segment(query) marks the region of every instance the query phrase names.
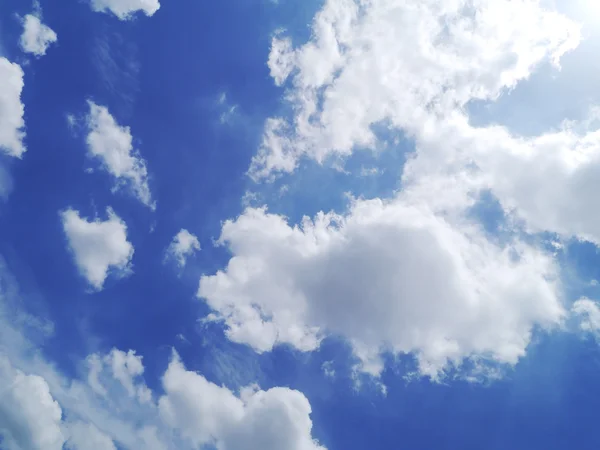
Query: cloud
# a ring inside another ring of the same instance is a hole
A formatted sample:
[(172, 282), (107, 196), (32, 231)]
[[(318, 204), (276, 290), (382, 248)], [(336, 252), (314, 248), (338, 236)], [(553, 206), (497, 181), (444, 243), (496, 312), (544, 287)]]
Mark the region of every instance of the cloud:
[(87, 143), (90, 156), (100, 159), (105, 170), (115, 177), (117, 181), (117, 186), (127, 185), (141, 202), (154, 209), (155, 207), (148, 184), (148, 173), (145, 161), (133, 147), (130, 127), (119, 126), (106, 107), (97, 105), (93, 102), (89, 101), (90, 112), (87, 118), (88, 132)]
[(579, 45), (581, 37), (579, 26), (560, 14), (546, 9), (537, 1), (481, 1), (474, 6), (465, 1), (445, 2), (430, 0), (415, 5), (395, 0), (378, 0), (360, 8), (351, 0), (328, 0), (314, 19), (312, 38), (304, 45), (294, 48), (287, 37), (275, 35), (269, 65), (276, 83), (281, 84), (290, 77), (287, 95), (295, 112), (293, 119), (271, 118), (265, 124), (262, 146), (249, 173), (256, 178), (271, 176), (278, 171), (293, 172), (301, 156), (323, 161), (330, 155), (346, 155), (358, 148), (374, 147), (377, 139), (371, 125), (384, 122), (414, 139), (416, 148), (403, 169), (402, 188), (437, 212), (452, 210), (459, 215), (484, 191), (490, 192), (500, 203), (508, 218), (528, 233), (551, 232), (600, 244), (600, 216), (591, 205), (600, 186), (600, 131), (597, 110), (592, 110), (588, 118), (578, 122), (566, 121), (560, 129), (529, 137), (517, 136), (502, 126), (474, 127), (465, 107), (472, 100), (494, 100), (503, 92), (525, 79), (544, 61), (558, 66), (561, 55)]
[(200, 279), (199, 294), (227, 325), (229, 338), (236, 342), (247, 343), (259, 352), (270, 351), (275, 344), (286, 343), (304, 351), (316, 349), (322, 337), (330, 333), (346, 336), (363, 364), (362, 370), (376, 374), (382, 369), (379, 353), (384, 350), (416, 354), (422, 374), (434, 376), (472, 356), (513, 365), (525, 354), (534, 326), (550, 328), (561, 323), (565, 313), (561, 304), (557, 269), (552, 257), (516, 239), (503, 245), (490, 241), (479, 227), (459, 217), (438, 214), (409, 196), (401, 195), (393, 200), (354, 200), (348, 214), (320, 213), (312, 219), (304, 218), (300, 226), (289, 225), (283, 217), (268, 213), (263, 209), (248, 209), (238, 218), (224, 223), (219, 243), (226, 245), (233, 255), (226, 269)]
[(13, 367), (7, 359), (3, 357), (0, 360), (0, 391), (2, 399), (0, 403), (0, 441), (6, 450), (61, 450), (64, 442), (64, 438), (60, 425), (62, 417), (62, 412), (61, 408), (51, 395), (47, 382), (40, 376), (25, 373)]
[(293, 112), (292, 118), (273, 117), (266, 122), (263, 143), (250, 168), (250, 174), (257, 180), (281, 171), (292, 172), (303, 156), (322, 162), (331, 155), (345, 156), (357, 148), (374, 148), (377, 140), (371, 125), (385, 122), (410, 134), (429, 132), (422, 127), (428, 117), (443, 117), (462, 108), (471, 100), (494, 100), (503, 90), (512, 88), (521, 80), (526, 79), (537, 66), (546, 61), (558, 65), (561, 55), (579, 45), (580, 27), (560, 14), (545, 9), (539, 1), (483, 0), (475, 3), (465, 0), (408, 2), (401, 0), (378, 0), (365, 3), (352, 0), (327, 0), (313, 21), (311, 39), (304, 44), (294, 48), (289, 38), (279, 34), (274, 37), (268, 63), (275, 84), (289, 86), (285, 96)]
[(197, 448), (212, 444), (221, 450), (251, 450), (258, 448), (265, 450), (324, 450), (311, 436), (312, 423), (310, 419), (311, 407), (305, 396), (300, 392), (286, 388), (275, 388), (265, 391), (252, 388), (244, 389), (239, 398), (225, 387), (217, 386), (195, 372), (187, 371), (177, 355), (175, 355), (163, 377), (163, 386), (165, 394), (159, 401), (159, 408), (162, 416), (166, 422), (176, 429)]
[(96, 427), (92, 424), (80, 422), (75, 422), (66, 426), (69, 436), (68, 440), (65, 447), (70, 450), (117, 450), (113, 441), (110, 437), (103, 433)]
[(88, 382), (91, 388), (97, 393), (103, 396), (107, 396), (107, 391), (100, 378), (105, 371), (124, 388), (129, 396), (137, 398), (142, 403), (151, 401), (151, 392), (140, 378), (145, 370), (142, 361), (142, 357), (138, 355), (132, 350), (126, 352), (113, 348), (109, 353), (103, 356), (96, 354), (89, 355), (87, 359), (89, 371), (88, 376)]
[(0, 79), (4, 81), (0, 85), (0, 150), (9, 155), (15, 157), (20, 158), (26, 150), (23, 141), (25, 136), (24, 127), (24, 107), (21, 101), (21, 95), (24, 85), (23, 77), (24, 75), (21, 67), (17, 64), (9, 62), (6, 58), (0, 57)]
[(101, 290), (110, 271), (121, 275), (126, 274), (129, 270), (134, 251), (132, 244), (127, 239), (127, 225), (114, 213), (113, 209), (107, 208), (108, 219), (104, 221), (98, 219), (90, 221), (80, 216), (78, 211), (69, 208), (61, 213), (63, 227), (76, 264), (80, 272), (95, 290)]
[[(138, 450), (197, 449), (198, 437), (218, 432), (214, 437), (218, 441), (220, 450), (242, 450), (259, 448), (267, 450), (324, 450), (311, 440), (310, 404), (302, 393), (285, 388), (275, 388), (265, 391), (246, 387), (238, 397), (227, 389), (208, 382), (200, 375), (186, 370), (177, 356), (172, 359), (163, 376), (163, 395), (158, 403), (153, 400), (158, 397), (147, 388), (143, 377), (144, 369), (142, 357), (132, 350), (111, 349), (108, 353), (97, 352), (81, 361), (72, 360), (80, 377), (71, 378), (60, 372), (57, 365), (45, 358), (38, 345), (40, 337), (37, 320), (19, 309), (25, 299), (18, 295), (18, 287), (0, 256), (0, 395), (0, 442), (5, 450), (59, 450), (64, 447), (69, 450)], [(127, 395), (132, 388), (137, 393), (142, 386), (150, 392), (147, 401), (140, 402), (137, 395)], [(37, 341), (29, 339), (33, 332)], [(95, 377), (96, 384), (87, 382)], [(93, 359), (100, 364), (89, 364)]]
[(147, 16), (151, 16), (159, 10), (160, 4), (158, 0), (91, 0), (91, 7), (94, 11), (107, 13), (111, 12), (121, 20), (127, 20), (132, 19), (135, 13), (142, 12)]
[(195, 252), (200, 250), (200, 244), (198, 238), (185, 229), (181, 229), (175, 236), (166, 251), (165, 259), (174, 259), (180, 268), (184, 268), (188, 257), (194, 254)]
[(51, 44), (56, 42), (58, 38), (56, 33), (49, 27), (41, 22), (39, 15), (28, 14), (24, 17), (23, 22), (24, 29), (20, 39), (20, 44), (23, 51), (34, 54), (39, 57), (45, 55), (48, 48)]
[(429, 139), (430, 145), (444, 147), (447, 154), (429, 157), (429, 167), (422, 169), (433, 173), (434, 157), (441, 161), (451, 158), (465, 167), (470, 164), (477, 167), (476, 179), (469, 181), (477, 189), (490, 189), (500, 202), (506, 211), (524, 222), (526, 228), (531, 232), (550, 231), (568, 238), (575, 237), (600, 244), (600, 213), (592, 206), (596, 201), (596, 194), (600, 188), (600, 129), (584, 124), (566, 124), (562, 129), (527, 138), (512, 135), (509, 130), (502, 127), (475, 128), (470, 125), (466, 117), (440, 125)]
[[(84, 361), (72, 360), (84, 381), (66, 376), (59, 370), (57, 365), (42, 354), (40, 346), (47, 334), (45, 327), (40, 327), (40, 319), (29, 315), (20, 309), (27, 299), (21, 296), (17, 282), (8, 271), (4, 260), (0, 257), (0, 353), (0, 396), (0, 424), (2, 448), (24, 450), (50, 450), (62, 448), (62, 441), (66, 439), (68, 449), (89, 450), (81, 445), (82, 432), (86, 432), (86, 442), (91, 445), (99, 434), (89, 430), (95, 429), (108, 436), (121, 448), (135, 450), (142, 448), (152, 450), (165, 450), (169, 448), (182, 448), (181, 443), (169, 438), (169, 434), (152, 403), (142, 403), (127, 395), (123, 395), (124, 390), (119, 382), (109, 383), (113, 376), (100, 378), (106, 388), (106, 396), (101, 396), (94, 392), (85, 381), (88, 369)], [(20, 447), (9, 447), (10, 443)], [(101, 439), (100, 443), (108, 441)]]
[(597, 302), (584, 297), (574, 302), (571, 310), (572, 314), (579, 320), (579, 326), (582, 331), (588, 332), (600, 338), (600, 308)]

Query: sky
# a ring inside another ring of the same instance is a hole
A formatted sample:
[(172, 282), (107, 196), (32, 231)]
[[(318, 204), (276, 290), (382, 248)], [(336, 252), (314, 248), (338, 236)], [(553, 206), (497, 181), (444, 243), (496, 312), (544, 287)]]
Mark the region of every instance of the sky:
[(600, 7), (590, 0), (225, 0), (218, 2), (151, 0), (3, 0), (0, 4), (0, 450), (122, 450), (129, 449), (292, 450), (425, 449), (519, 450), (598, 449), (596, 413), (600, 404), (600, 218), (596, 201), (600, 185)]

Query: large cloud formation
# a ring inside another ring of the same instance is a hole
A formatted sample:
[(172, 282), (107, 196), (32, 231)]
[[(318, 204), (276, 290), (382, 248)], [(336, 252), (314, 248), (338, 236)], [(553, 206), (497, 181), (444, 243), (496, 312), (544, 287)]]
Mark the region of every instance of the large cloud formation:
[(383, 349), (417, 353), (422, 372), (432, 376), (470, 356), (488, 356), (499, 362), (513, 364), (525, 353), (534, 326), (556, 326), (564, 315), (557, 278), (557, 270), (551, 257), (517, 240), (503, 246), (489, 241), (478, 227), (468, 224), (455, 224), (399, 197), (394, 201), (356, 200), (346, 216), (320, 213), (313, 219), (305, 218), (301, 226), (290, 226), (282, 216), (269, 214), (263, 209), (249, 209), (236, 220), (225, 222), (219, 242), (227, 245), (234, 255), (226, 270), (201, 279), (199, 293), (227, 324), (229, 337), (234, 341), (248, 343), (259, 351), (268, 351), (277, 343), (288, 343), (302, 350), (313, 350), (318, 346), (320, 337), (328, 333), (340, 334), (351, 340), (367, 371), (377, 373), (381, 368), (377, 355)]
[(358, 147), (374, 147), (376, 139), (371, 125), (383, 122), (412, 134), (428, 132), (422, 128), (427, 117), (442, 117), (450, 111), (458, 110), (474, 99), (486, 100), (496, 98), (503, 89), (513, 87), (544, 60), (558, 65), (561, 55), (578, 45), (580, 38), (579, 26), (558, 13), (546, 10), (538, 0), (450, 0), (428, 0), (417, 2), (398, 0), (376, 0), (366, 3), (353, 0), (328, 0), (313, 21), (311, 40), (295, 48), (288, 36), (274, 36), (269, 62), (272, 78), (279, 86), (291, 78), (286, 97), (293, 107), (294, 115), (290, 120), (278, 116), (267, 121), (262, 148), (254, 160), (250, 173), (258, 179), (279, 171), (293, 171), (303, 156), (323, 161), (330, 155), (347, 155)]
[[(545, 232), (599, 242), (598, 216), (592, 207), (597, 183), (599, 145), (594, 116), (582, 123), (566, 122), (561, 129), (525, 139), (500, 126), (474, 127), (468, 114), (469, 101), (492, 101), (524, 80), (539, 66), (559, 67), (561, 56), (580, 45), (580, 26), (536, 0), (467, 0), (407, 2), (400, 0), (327, 0), (315, 17), (309, 41), (299, 46), (283, 33), (275, 34), (268, 63), (275, 84), (283, 86), (291, 115), (266, 120), (262, 145), (248, 172), (256, 181), (284, 172), (293, 172), (303, 157), (323, 162), (332, 157), (345, 157), (358, 150), (379, 148), (374, 126), (383, 124), (413, 139), (416, 147), (403, 168), (401, 190), (393, 199), (355, 200), (349, 211), (341, 215), (323, 212), (296, 225), (262, 209), (251, 209), (224, 224), (219, 242), (229, 247), (233, 256), (224, 270), (200, 280), (199, 295), (215, 310), (210, 318), (226, 322), (228, 337), (263, 352), (282, 342), (307, 351), (317, 347), (321, 338), (332, 333), (348, 337), (366, 370), (376, 374), (382, 369), (378, 354), (383, 350), (416, 354), (421, 373), (434, 377), (470, 358), (513, 364), (525, 353), (533, 331), (562, 325), (566, 313), (558, 268), (552, 255), (540, 250), (530, 234)], [(497, 199), (505, 215), (508, 241), (487, 234), (472, 216), (472, 208), (484, 192)]]

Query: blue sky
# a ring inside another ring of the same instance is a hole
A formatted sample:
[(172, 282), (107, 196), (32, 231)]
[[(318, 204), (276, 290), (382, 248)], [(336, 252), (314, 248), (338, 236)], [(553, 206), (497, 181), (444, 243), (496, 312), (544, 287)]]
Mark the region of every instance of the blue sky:
[(3, 0), (0, 13), (0, 450), (215, 449), (219, 450), (488, 449), (596, 449), (600, 443), (595, 428), (600, 367), (600, 271), (600, 216), (595, 205), (600, 176), (600, 92), (597, 87), (600, 9), (588, 1), (502, 0), (463, 1), (245, 0), (213, 2), (144, 0), (81, 0), (68, 3)]

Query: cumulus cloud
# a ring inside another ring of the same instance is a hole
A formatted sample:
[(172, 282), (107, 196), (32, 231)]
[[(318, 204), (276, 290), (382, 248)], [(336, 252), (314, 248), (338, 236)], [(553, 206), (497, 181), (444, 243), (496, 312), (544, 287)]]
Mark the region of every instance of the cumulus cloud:
[(100, 160), (104, 169), (117, 179), (117, 187), (124, 185), (131, 189), (140, 201), (151, 208), (155, 207), (148, 184), (148, 173), (145, 160), (140, 155), (138, 151), (133, 148), (133, 139), (129, 127), (119, 125), (106, 107), (97, 105), (89, 100), (90, 111), (87, 117), (88, 134), (87, 139), (88, 151), (91, 156)]
[(124, 221), (114, 213), (113, 209), (107, 208), (108, 219), (104, 221), (98, 219), (91, 221), (81, 217), (78, 211), (71, 209), (60, 212), (65, 233), (76, 264), (82, 274), (94, 289), (101, 290), (110, 270), (114, 273), (121, 275), (126, 274), (129, 270), (134, 251), (133, 245), (127, 239), (127, 227)]
[(288, 38), (280, 34), (274, 37), (268, 64), (275, 83), (281, 85), (291, 78), (286, 96), (294, 112), (292, 119), (272, 118), (266, 122), (263, 144), (250, 169), (251, 175), (258, 179), (279, 171), (292, 172), (302, 156), (322, 162), (330, 155), (347, 155), (357, 148), (373, 148), (377, 142), (371, 125), (383, 122), (412, 134), (428, 132), (421, 127), (427, 117), (443, 117), (450, 112), (459, 110), (471, 100), (493, 100), (504, 90), (527, 78), (535, 67), (546, 60), (558, 66), (561, 55), (579, 45), (580, 27), (558, 13), (545, 9), (540, 1), (484, 0), (478, 2), (431, 0), (412, 2), (400, 0), (377, 0), (365, 3), (353, 0), (327, 0), (313, 21), (311, 39), (295, 48)]
[(514, 364), (525, 353), (534, 326), (551, 327), (560, 323), (564, 315), (555, 264), (551, 257), (517, 240), (502, 245), (489, 241), (477, 226), (434, 213), (425, 205), (403, 196), (393, 200), (355, 200), (348, 214), (321, 213), (297, 226), (288, 224), (284, 218), (261, 209), (247, 209), (238, 219), (225, 222), (219, 242), (228, 246), (233, 255), (226, 269), (200, 279), (199, 293), (226, 323), (230, 340), (250, 345), (258, 351), (269, 351), (277, 343), (286, 343), (305, 351), (316, 349), (322, 336), (328, 333), (340, 334), (349, 339), (363, 364), (363, 370), (376, 374), (382, 369), (378, 354), (382, 349), (416, 354), (422, 373), (435, 377), (443, 370), (472, 356), (488, 358), (501, 363)]
[(221, 450), (251, 450), (258, 448), (265, 450), (325, 450), (311, 436), (312, 422), (310, 418), (311, 408), (309, 402), (302, 393), (286, 388), (274, 388), (267, 391), (251, 388), (244, 389), (239, 398), (226, 388), (211, 383), (197, 373), (186, 370), (176, 354), (163, 377), (164, 396), (159, 400), (160, 413), (166, 422), (176, 429), (197, 448), (212, 444)]
[(58, 38), (56, 33), (49, 27), (41, 22), (41, 20), (38, 14), (27, 14), (23, 20), (23, 25), (24, 29), (20, 39), (20, 44), (23, 51), (34, 54), (36, 56), (41, 56), (45, 55), (48, 48), (51, 44), (56, 42)]
[(0, 57), (0, 87), (0, 150), (9, 155), (15, 157), (21, 157), (26, 150), (23, 141), (25, 135), (24, 128), (24, 107), (21, 101), (21, 94), (24, 86), (23, 73), (21, 68), (18, 64), (12, 63), (3, 57)]
[(198, 238), (185, 229), (181, 229), (174, 237), (166, 252), (166, 258), (175, 260), (180, 268), (184, 267), (189, 256), (200, 250), (200, 244)]
[(91, 7), (94, 11), (107, 13), (110, 12), (121, 20), (128, 20), (132, 18), (136, 12), (142, 12), (147, 16), (151, 16), (159, 10), (160, 6), (159, 0), (91, 0)]
[(61, 430), (62, 409), (52, 396), (47, 383), (41, 376), (26, 374), (12, 366), (8, 360), (3, 357), (0, 361), (0, 380), (2, 399), (0, 403), (0, 441), (6, 450), (61, 450), (64, 442), (64, 437)]

